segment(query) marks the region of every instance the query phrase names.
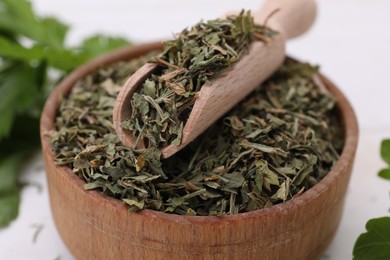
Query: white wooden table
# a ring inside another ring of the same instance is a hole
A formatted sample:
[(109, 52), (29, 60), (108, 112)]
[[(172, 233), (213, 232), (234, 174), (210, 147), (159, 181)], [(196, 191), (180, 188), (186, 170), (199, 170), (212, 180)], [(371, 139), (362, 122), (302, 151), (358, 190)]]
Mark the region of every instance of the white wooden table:
[[(336, 236), (322, 258), (336, 260), (350, 259), (353, 245), (358, 235), (363, 232), (366, 221), (370, 218), (389, 215), (390, 199), (390, 183), (380, 179), (375, 175), (384, 164), (379, 158), (379, 147), (381, 139), (390, 136), (390, 1), (384, 0), (368, 1), (364, 0), (319, 0), (319, 17), (313, 29), (303, 37), (288, 43), (288, 53), (300, 59), (321, 65), (322, 72), (335, 82), (350, 100), (356, 111), (360, 125), (360, 141), (353, 173), (348, 192), (344, 215)], [(99, 31), (107, 34), (122, 35), (141, 43), (170, 37), (174, 33), (202, 19), (214, 18), (230, 10), (257, 8), (263, 0), (164, 0), (109, 0), (58, 1), (46, 0), (31, 0), (41, 14), (50, 14), (60, 17), (73, 27), (68, 44), (76, 44), (80, 39)], [(22, 260), (27, 259), (35, 260), (54, 259), (68, 260), (73, 258), (61, 240), (55, 228), (50, 212), (46, 181), (41, 157), (39, 154), (25, 165), (23, 179), (43, 186), (41, 191), (35, 186), (27, 186), (23, 191), (19, 218), (7, 228), (0, 231), (0, 259)], [(33, 244), (33, 238), (37, 224), (44, 226)]]

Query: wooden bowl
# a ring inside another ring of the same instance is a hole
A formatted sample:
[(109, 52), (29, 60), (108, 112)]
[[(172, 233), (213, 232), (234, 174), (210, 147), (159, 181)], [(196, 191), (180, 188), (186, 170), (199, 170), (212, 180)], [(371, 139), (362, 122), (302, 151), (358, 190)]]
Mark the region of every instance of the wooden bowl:
[(77, 81), (102, 66), (121, 60), (128, 60), (144, 54), (152, 50), (162, 48), (159, 43), (151, 43), (117, 50), (94, 60), (76, 70), (60, 83), (51, 94), (46, 103), (41, 119), (41, 138), (49, 188), (51, 208), (58, 231), (68, 248), (77, 259), (105, 259), (260, 259), (316, 259), (327, 246), (336, 232), (342, 214), (345, 195), (351, 172), (358, 140), (358, 125), (353, 109), (342, 93), (328, 80), (321, 76), (329, 90), (338, 100), (338, 107), (345, 136), (345, 145), (340, 158), (334, 167), (323, 180), (307, 191), (290, 201), (267, 208), (246, 213), (224, 216), (181, 216), (149, 210), (143, 210), (137, 213), (130, 213), (122, 202), (95, 191), (86, 191), (83, 187), (84, 182), (72, 172), (70, 168), (57, 166), (54, 161), (50, 138), (46, 133), (53, 129), (54, 119), (62, 96), (66, 95)]

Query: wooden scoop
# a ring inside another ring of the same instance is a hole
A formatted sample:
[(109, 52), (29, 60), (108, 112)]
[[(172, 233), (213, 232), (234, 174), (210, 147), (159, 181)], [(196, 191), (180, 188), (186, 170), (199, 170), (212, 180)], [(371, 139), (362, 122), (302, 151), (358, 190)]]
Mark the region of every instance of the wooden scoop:
[[(257, 87), (281, 65), (285, 56), (285, 41), (306, 32), (314, 21), (316, 13), (315, 0), (267, 0), (260, 10), (253, 14), (256, 23), (263, 24), (270, 14), (278, 10), (266, 23), (269, 27), (279, 32), (276, 36), (271, 37), (270, 41), (266, 43), (257, 41), (252, 43), (247, 54), (242, 56), (224, 75), (213, 80), (202, 87), (183, 130), (182, 142), (179, 146), (171, 145), (161, 148), (162, 157), (166, 159), (187, 145)], [(124, 145), (134, 148), (136, 138), (130, 130), (122, 129), (121, 123), (130, 118), (131, 114), (130, 102), (133, 94), (159, 66), (153, 63), (147, 63), (134, 73), (123, 86), (116, 100), (113, 112), (113, 122), (118, 136)]]

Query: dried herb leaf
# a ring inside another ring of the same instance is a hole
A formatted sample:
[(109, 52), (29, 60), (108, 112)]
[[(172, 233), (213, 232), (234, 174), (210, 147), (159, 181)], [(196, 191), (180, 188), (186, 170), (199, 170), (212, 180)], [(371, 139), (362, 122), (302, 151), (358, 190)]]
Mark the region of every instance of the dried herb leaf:
[[(189, 29), (185, 29), (173, 40), (165, 42), (163, 52), (152, 61), (157, 63), (161, 68), (159, 72), (150, 76), (143, 85), (133, 96), (131, 104), (132, 117), (122, 124), (123, 129), (130, 129), (138, 139), (140, 144), (158, 147), (164, 147), (171, 144), (180, 146), (183, 126), (186, 122), (196, 99), (196, 94), (205, 83), (220, 73), (222, 69), (227, 68), (244, 54), (253, 40), (260, 40), (265, 41), (275, 33), (266, 27), (254, 24), (253, 18), (250, 13), (242, 11), (239, 15), (226, 18), (201, 22)], [(257, 39), (255, 35), (263, 35)]]
[(144, 208), (145, 204), (146, 203), (142, 200), (143, 201), (139, 201), (134, 199), (123, 199), (124, 202), (130, 206), (129, 209), (131, 211), (137, 211)]

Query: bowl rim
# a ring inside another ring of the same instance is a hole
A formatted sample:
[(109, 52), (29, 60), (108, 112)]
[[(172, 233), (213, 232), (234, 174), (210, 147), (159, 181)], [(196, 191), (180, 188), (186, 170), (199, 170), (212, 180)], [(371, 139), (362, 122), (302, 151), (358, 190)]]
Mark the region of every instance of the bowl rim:
[[(225, 221), (232, 222), (262, 218), (279, 214), (302, 206), (307, 202), (316, 198), (326, 191), (343, 173), (346, 174), (346, 169), (352, 165), (353, 163), (358, 143), (358, 124), (356, 116), (352, 107), (348, 100), (340, 90), (329, 80), (321, 73), (319, 73), (320, 78), (324, 83), (327, 88), (336, 98), (341, 116), (345, 140), (343, 149), (338, 161), (327, 175), (315, 185), (301, 194), (288, 201), (274, 205), (270, 207), (231, 215), (213, 216), (192, 216), (173, 214), (149, 209), (145, 209), (132, 213), (128, 212), (129, 215), (134, 214), (147, 217), (158, 218), (161, 220), (187, 223), (204, 223)], [(40, 120), (40, 131), (42, 147), (43, 152), (47, 152), (51, 159), (54, 155), (51, 146), (51, 142), (49, 134), (53, 129), (56, 112), (63, 96), (69, 92), (78, 80), (97, 69), (118, 61), (131, 59), (144, 54), (152, 50), (159, 50), (162, 46), (160, 42), (153, 42), (125, 47), (109, 52), (94, 59), (77, 68), (61, 81), (52, 91), (46, 101)], [(85, 191), (83, 187), (85, 181), (81, 179), (67, 166), (61, 166), (55, 165), (57, 175), (59, 170), (64, 173), (67, 180), (79, 188), (83, 190), (85, 195), (91, 199), (98, 199), (117, 208), (122, 207), (125, 211), (127, 208), (123, 202), (95, 190)]]

